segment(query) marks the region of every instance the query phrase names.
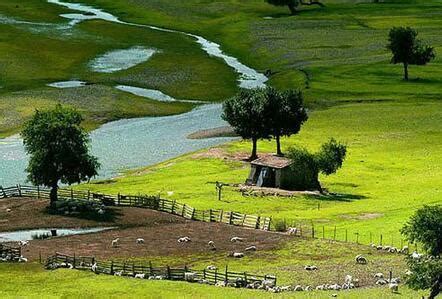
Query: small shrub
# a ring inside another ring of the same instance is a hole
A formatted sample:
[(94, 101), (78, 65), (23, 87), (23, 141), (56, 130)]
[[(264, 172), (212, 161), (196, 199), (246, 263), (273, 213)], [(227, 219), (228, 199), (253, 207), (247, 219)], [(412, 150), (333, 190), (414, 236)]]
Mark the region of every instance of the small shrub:
[(274, 226), (275, 226), (275, 230), (279, 232), (286, 232), (287, 230), (287, 224), (285, 220), (276, 220)]

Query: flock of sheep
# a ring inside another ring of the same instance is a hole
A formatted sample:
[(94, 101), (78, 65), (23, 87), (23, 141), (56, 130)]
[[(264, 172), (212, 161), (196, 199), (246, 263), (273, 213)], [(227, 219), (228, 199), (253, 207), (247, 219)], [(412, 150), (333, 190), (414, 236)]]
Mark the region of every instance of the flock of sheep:
[[(28, 262), (28, 259), (21, 255), (20, 256), (12, 254), (10, 251), (2, 251), (0, 255), (0, 262), (16, 262), (23, 263)], [(19, 246), (22, 248), (27, 247), (29, 244), (29, 242), (27, 241), (19, 241)], [(1, 249), (1, 244), (0, 247)]]

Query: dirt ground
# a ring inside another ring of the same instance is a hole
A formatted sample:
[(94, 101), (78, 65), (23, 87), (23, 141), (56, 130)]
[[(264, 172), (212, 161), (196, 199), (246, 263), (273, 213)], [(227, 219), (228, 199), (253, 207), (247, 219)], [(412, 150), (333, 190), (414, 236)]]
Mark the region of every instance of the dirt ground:
[[(216, 223), (206, 223), (186, 220), (180, 217), (152, 210), (133, 208), (116, 208), (121, 215), (113, 222), (107, 222), (103, 223), (62, 216), (48, 215), (43, 212), (48, 202), (29, 199), (11, 199), (0, 202), (0, 231), (6, 231), (36, 228), (59, 227), (84, 227), (119, 226), (118, 229), (98, 233), (31, 241), (28, 247), (24, 249), (23, 255), (32, 261), (38, 259), (40, 255), (45, 257), (57, 251), (68, 254), (92, 256), (102, 259), (148, 258), (152, 256), (180, 256), (204, 254), (217, 255), (225, 255), (233, 251), (243, 252), (246, 247), (255, 245), (261, 250), (270, 250), (276, 248), (283, 242), (289, 240), (289, 236), (281, 234), (237, 227)], [(235, 236), (244, 238), (244, 242), (233, 243), (229, 240)], [(192, 242), (184, 243), (179, 243), (178, 238), (188, 236)], [(112, 248), (112, 240), (120, 238), (120, 245), (116, 248)], [(214, 241), (217, 251), (212, 251), (208, 245), (208, 241)], [(145, 244), (136, 244), (137, 237), (145, 239)], [(11, 208), (11, 213), (5, 210)]]

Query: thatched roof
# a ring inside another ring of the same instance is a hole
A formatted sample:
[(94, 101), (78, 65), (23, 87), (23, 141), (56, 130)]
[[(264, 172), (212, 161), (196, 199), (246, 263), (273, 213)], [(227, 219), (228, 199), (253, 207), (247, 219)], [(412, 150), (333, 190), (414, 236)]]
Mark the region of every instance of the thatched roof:
[(281, 157), (270, 155), (267, 156), (263, 156), (251, 162), (252, 166), (253, 165), (268, 167), (272, 168), (281, 169), (286, 168), (292, 164), (292, 162), (289, 158)]

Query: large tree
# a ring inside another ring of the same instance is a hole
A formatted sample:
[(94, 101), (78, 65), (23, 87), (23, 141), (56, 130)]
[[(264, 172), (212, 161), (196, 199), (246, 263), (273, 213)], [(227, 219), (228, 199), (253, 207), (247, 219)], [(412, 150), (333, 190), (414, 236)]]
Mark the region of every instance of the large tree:
[(409, 80), (408, 69), (409, 65), (424, 65), (426, 64), (435, 58), (434, 48), (424, 44), (417, 38), (417, 31), (409, 27), (395, 27), (390, 30), (387, 47), (392, 53), (391, 63), (395, 64), (402, 63), (404, 70), (404, 79)]
[(302, 0), (264, 0), (268, 3), (272, 5), (279, 6), (287, 6), (289, 9), (292, 15), (295, 15), (297, 12), (297, 7), (300, 5), (318, 5), (322, 7), (324, 6), (321, 2), (313, 0), (304, 1)]
[(234, 129), (236, 133), (244, 139), (252, 139), (252, 152), (250, 158), (251, 161), (257, 158), (257, 140), (264, 138), (269, 138), (269, 134), (265, 127), (263, 111), (265, 101), (264, 94), (262, 89), (241, 89), (237, 95), (225, 101), (223, 105), (223, 111), (222, 118), (230, 124)]
[(410, 277), (406, 281), (409, 286), (414, 289), (431, 289), (429, 299), (435, 298), (442, 291), (442, 263), (440, 257), (442, 250), (442, 205), (437, 205), (433, 206), (425, 206), (417, 211), (404, 226), (401, 231), (410, 242), (415, 242), (421, 244), (424, 250), (428, 255), (418, 259), (409, 256), (407, 261), (412, 273)]
[(290, 186), (295, 190), (318, 190), (322, 192), (322, 188), (319, 179), (319, 173), (322, 173), (326, 175), (330, 175), (337, 172), (338, 169), (341, 168), (346, 156), (347, 150), (346, 145), (339, 143), (333, 138), (323, 144), (320, 151), (316, 153), (309, 153), (306, 149), (299, 147), (295, 147), (290, 149), (288, 157), (291, 159), (292, 163), (291, 167), (293, 174), (289, 181), (285, 184)]
[(29, 164), (27, 168), (28, 176), (29, 181), (36, 185), (42, 185), (51, 188), (50, 197), (51, 206), (53, 207), (58, 198), (57, 194), (59, 182), (66, 184), (80, 183), (97, 175), (99, 164), (96, 158), (89, 154), (89, 136), (80, 125), (84, 118), (75, 110), (57, 105), (54, 109), (41, 111), (36, 111), (35, 115), (26, 123), (22, 133), (25, 148), (30, 157)]
[(307, 112), (303, 105), (303, 98), (301, 90), (289, 90), (281, 92), (271, 87), (267, 87), (264, 91), (265, 95), (265, 100), (264, 115), (265, 123), (270, 135), (276, 139), (277, 149), (277, 155), (281, 156), (283, 155), (280, 143), (280, 137), (285, 136), (290, 136), (299, 132), (303, 123), (308, 120)]

